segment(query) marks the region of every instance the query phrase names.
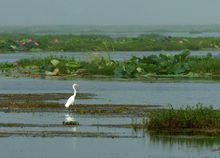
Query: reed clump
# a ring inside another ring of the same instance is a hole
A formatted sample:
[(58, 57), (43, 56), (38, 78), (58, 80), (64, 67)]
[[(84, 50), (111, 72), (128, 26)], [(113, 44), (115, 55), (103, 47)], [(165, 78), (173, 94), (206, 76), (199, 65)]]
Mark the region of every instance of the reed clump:
[(192, 106), (183, 107), (179, 109), (175, 109), (171, 107), (168, 109), (161, 109), (155, 110), (150, 112), (148, 116), (148, 120), (146, 124), (147, 129), (151, 131), (165, 131), (163, 130), (172, 131), (181, 130), (183, 131), (189, 129), (203, 129), (205, 130), (220, 129), (220, 111), (216, 110), (212, 107), (211, 106), (207, 107), (202, 105), (203, 104), (197, 104), (196, 106), (190, 107)]

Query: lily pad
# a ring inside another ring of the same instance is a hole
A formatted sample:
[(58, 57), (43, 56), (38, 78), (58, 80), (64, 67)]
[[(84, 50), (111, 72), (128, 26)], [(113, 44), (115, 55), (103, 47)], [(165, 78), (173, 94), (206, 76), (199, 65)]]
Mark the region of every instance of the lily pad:
[(53, 66), (57, 66), (60, 62), (59, 60), (53, 59), (52, 61), (51, 59), (51, 63)]

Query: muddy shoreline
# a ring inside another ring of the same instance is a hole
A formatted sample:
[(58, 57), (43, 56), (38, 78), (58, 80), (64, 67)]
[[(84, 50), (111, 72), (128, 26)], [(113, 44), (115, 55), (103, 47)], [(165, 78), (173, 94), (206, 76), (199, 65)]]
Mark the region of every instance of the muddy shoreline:
[(25, 131), (19, 132), (16, 131), (12, 132), (0, 132), (0, 137), (34, 137), (92, 137), (109, 138), (113, 138), (111, 139), (118, 138), (138, 138), (137, 136), (123, 135), (119, 135), (110, 133), (106, 133), (90, 132), (77, 132), (59, 131)]
[[(75, 104), (77, 105), (71, 107), (67, 110), (64, 106), (64, 105), (59, 102), (60, 100), (65, 99), (72, 95), (73, 94), (67, 93), (46, 93), (42, 94), (0, 94), (0, 111), (7, 112), (66, 112), (79, 114), (92, 115), (117, 115), (140, 116), (146, 116), (146, 113), (153, 109), (157, 108), (161, 108), (160, 107), (159, 105), (131, 105), (109, 104)], [(81, 93), (77, 94), (77, 99), (91, 99), (95, 97), (96, 96), (95, 94), (85, 93)]]
[[(140, 130), (145, 133), (149, 133), (150, 136), (160, 136), (173, 137), (178, 136), (199, 137), (214, 137), (219, 138), (220, 134), (220, 130), (218, 129), (186, 129), (179, 131), (181, 130), (168, 130), (152, 131), (148, 131), (143, 124), (99, 124), (81, 125), (69, 126), (61, 124), (34, 124), (14, 123), (0, 123), (0, 127), (3, 128), (15, 128), (13, 129), (22, 128), (26, 129), (31, 128), (44, 128), (42, 129), (51, 128), (66, 128), (83, 127), (87, 127), (108, 128), (116, 129), (117, 128), (132, 129), (135, 131), (140, 131)], [(80, 137), (96, 137), (117, 138), (137, 138), (137, 136), (131, 135), (125, 135), (115, 134), (108, 132), (79, 132), (73, 131), (75, 132), (65, 131), (18, 131), (14, 130), (13, 132), (5, 132), (1, 131), (0, 133), (0, 137), (20, 136), (27, 137)]]
[[(34, 94), (30, 93), (26, 94), (19, 94), (13, 93), (11, 94), (0, 94), (0, 102), (4, 102), (3, 101), (7, 102), (9, 100), (16, 100), (16, 102), (24, 101), (28, 102), (39, 101), (45, 101), (54, 100), (56, 101), (62, 99), (66, 99), (72, 95), (74, 94), (70, 93), (44, 93)], [(78, 93), (76, 97), (78, 99), (91, 99), (95, 97), (97, 95), (90, 93)]]
[(57, 104), (7, 104), (1, 105), (0, 103), (0, 111), (8, 113), (16, 112), (14, 113), (25, 112), (27, 113), (44, 112), (67, 113), (71, 113), (83, 115), (105, 115), (112, 116), (116, 115), (125, 116), (136, 116), (145, 117), (149, 111), (153, 110), (156, 108), (160, 108), (160, 106), (155, 105), (120, 105), (100, 104), (101, 105), (93, 104), (94, 105), (88, 104), (90, 105), (82, 104), (77, 104), (76, 106), (72, 107), (68, 110), (63, 107), (63, 105)]
[[(4, 127), (17, 128), (34, 127), (46, 128), (51, 127), (72, 127), (74, 126), (70, 126), (61, 124), (33, 124), (17, 123), (0, 123), (0, 127)], [(77, 126), (91, 126), (100, 127), (115, 128), (132, 128), (133, 124), (93, 124), (89, 125), (74, 125)], [(138, 126), (139, 125), (141, 128), (141, 124), (135, 124)]]

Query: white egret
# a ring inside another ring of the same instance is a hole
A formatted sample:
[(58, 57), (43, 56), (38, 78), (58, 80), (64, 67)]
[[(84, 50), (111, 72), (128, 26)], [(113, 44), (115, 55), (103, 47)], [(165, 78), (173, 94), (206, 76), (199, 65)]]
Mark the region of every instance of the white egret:
[(70, 97), (69, 98), (66, 103), (65, 106), (67, 108), (71, 105), (73, 105), (75, 100), (76, 95), (77, 91), (76, 93), (76, 88), (74, 87), (78, 86), (78, 84), (74, 84), (72, 85), (74, 92), (74, 94)]

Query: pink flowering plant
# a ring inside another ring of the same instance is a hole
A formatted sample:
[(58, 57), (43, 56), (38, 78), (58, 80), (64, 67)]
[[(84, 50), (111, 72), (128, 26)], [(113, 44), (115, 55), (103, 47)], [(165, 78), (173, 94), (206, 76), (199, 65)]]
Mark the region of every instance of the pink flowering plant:
[(19, 41), (20, 40), (16, 41), (18, 44), (20, 49), (23, 50), (28, 50), (39, 47), (41, 45), (39, 43), (30, 38), (26, 39), (23, 39)]

